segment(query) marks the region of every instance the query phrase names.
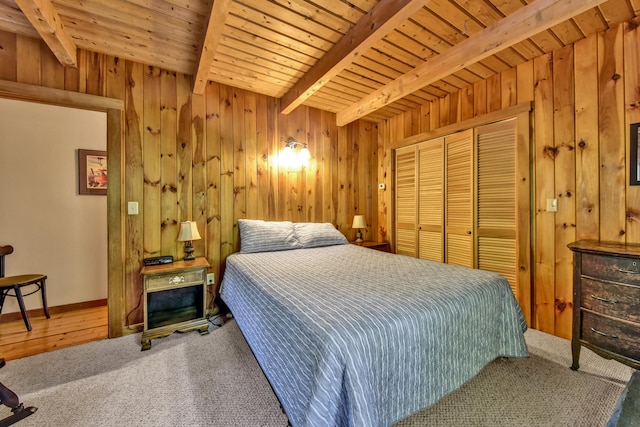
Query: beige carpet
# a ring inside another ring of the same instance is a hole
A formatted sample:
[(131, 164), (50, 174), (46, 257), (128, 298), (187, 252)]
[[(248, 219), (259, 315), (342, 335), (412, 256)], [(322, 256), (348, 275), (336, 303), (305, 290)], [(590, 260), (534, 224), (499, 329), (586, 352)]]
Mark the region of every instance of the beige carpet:
[[(96, 342), (9, 362), (0, 371), (0, 381), (18, 393), (25, 406), (37, 406), (37, 412), (19, 423), (19, 427), (42, 426), (286, 426), (287, 422), (277, 400), (236, 325), (233, 321), (203, 337), (196, 333), (178, 334), (153, 341), (151, 351), (140, 352), (139, 335)], [(570, 346), (568, 341), (530, 329), (525, 335), (531, 355), (528, 359), (497, 360), (488, 366), (475, 378), (433, 406), (396, 424), (402, 426), (604, 426), (633, 370), (619, 363), (605, 360), (583, 348), (581, 371), (570, 371)], [(9, 415), (9, 408), (1, 407), (0, 418)]]

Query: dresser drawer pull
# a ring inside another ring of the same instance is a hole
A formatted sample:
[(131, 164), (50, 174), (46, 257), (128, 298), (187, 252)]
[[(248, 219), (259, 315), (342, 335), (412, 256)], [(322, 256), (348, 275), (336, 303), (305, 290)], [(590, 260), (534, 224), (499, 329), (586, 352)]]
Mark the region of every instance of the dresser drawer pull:
[(184, 276), (176, 276), (174, 277), (169, 279), (169, 283), (172, 284), (179, 284), (185, 282), (185, 280)]
[(600, 335), (605, 337), (617, 339), (619, 338), (617, 335), (613, 334), (608, 334), (597, 330), (593, 328), (591, 328), (591, 330), (592, 332)]
[(610, 299), (597, 296), (592, 294), (591, 297), (591, 298), (604, 302), (608, 303), (615, 304), (619, 302), (617, 299)]
[(619, 268), (618, 271), (622, 273), (633, 274), (640, 274), (640, 271), (636, 270), (631, 270)]
[(624, 269), (626, 268), (618, 268), (618, 271), (622, 273), (633, 274), (640, 274), (640, 270), (639, 272), (638, 269), (637, 262), (633, 262), (632, 265), (634, 269), (635, 270)]

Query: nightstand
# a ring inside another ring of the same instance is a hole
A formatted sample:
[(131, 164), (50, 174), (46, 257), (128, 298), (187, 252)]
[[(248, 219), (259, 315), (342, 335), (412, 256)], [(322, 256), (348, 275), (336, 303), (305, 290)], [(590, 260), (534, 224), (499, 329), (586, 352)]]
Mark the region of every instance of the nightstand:
[(185, 332), (197, 330), (202, 334), (208, 333), (208, 321), (205, 314), (206, 306), (206, 269), (210, 266), (205, 258), (199, 257), (191, 261), (178, 261), (171, 264), (148, 266), (143, 267), (141, 271), (144, 283), (144, 329), (141, 340), (142, 350), (150, 349), (152, 339), (167, 336), (175, 332)]
[(390, 243), (386, 242), (362, 241), (364, 242), (350, 242), (350, 243), (355, 245), (364, 247), (390, 253), (391, 252), (390, 247)]

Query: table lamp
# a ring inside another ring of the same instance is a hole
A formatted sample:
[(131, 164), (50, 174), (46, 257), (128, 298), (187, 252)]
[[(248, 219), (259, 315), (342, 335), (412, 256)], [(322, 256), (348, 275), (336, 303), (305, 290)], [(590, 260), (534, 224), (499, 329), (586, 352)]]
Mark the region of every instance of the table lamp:
[(184, 251), (186, 256), (182, 259), (186, 261), (195, 259), (193, 255), (194, 249), (192, 245), (192, 241), (202, 239), (198, 231), (197, 224), (193, 221), (185, 221), (180, 223), (180, 228), (179, 235), (176, 241), (182, 241), (186, 242)]
[(360, 229), (365, 228), (366, 228), (365, 220), (364, 219), (364, 215), (355, 215), (353, 219), (352, 228), (357, 229), (356, 239), (355, 242), (359, 243), (363, 241), (362, 236)]

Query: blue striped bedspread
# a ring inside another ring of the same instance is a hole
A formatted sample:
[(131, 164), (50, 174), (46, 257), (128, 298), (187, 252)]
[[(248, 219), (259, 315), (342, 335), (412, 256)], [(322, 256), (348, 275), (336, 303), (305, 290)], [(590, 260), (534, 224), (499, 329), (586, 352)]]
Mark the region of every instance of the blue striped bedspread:
[(221, 289), (221, 297), (228, 306), (286, 412), (292, 426), (388, 426), (434, 403), (476, 375), (486, 365), (497, 357), (528, 357), (523, 331), (527, 330), (523, 315), (507, 281), (498, 274), (382, 252), (347, 244), (327, 247), (247, 254), (234, 254), (228, 257)]

